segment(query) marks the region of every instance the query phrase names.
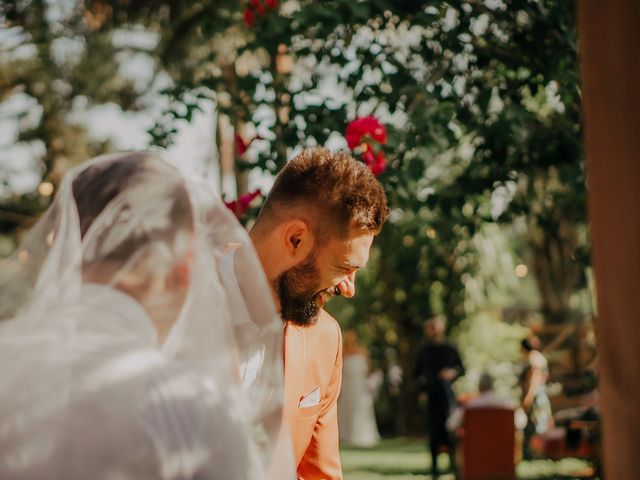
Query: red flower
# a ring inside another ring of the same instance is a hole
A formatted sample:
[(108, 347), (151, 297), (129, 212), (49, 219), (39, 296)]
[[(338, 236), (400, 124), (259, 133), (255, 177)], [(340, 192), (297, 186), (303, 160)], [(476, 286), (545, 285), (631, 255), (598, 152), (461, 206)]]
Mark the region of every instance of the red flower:
[(235, 148), (237, 156), (241, 156), (245, 154), (251, 144), (256, 140), (262, 140), (263, 138), (259, 135), (255, 137), (248, 141), (244, 140), (244, 138), (237, 133), (235, 136)]
[(386, 144), (387, 138), (386, 128), (379, 120), (372, 116), (357, 118), (349, 123), (346, 130), (345, 135), (349, 148), (353, 150), (357, 147), (360, 147), (363, 162), (368, 166), (375, 176), (382, 174), (386, 167), (386, 160), (382, 149), (375, 153), (370, 142), (371, 139), (379, 144)]
[(385, 144), (387, 140), (385, 127), (379, 120), (372, 116), (366, 116), (368, 117), (357, 118), (349, 123), (346, 129), (345, 136), (348, 146), (352, 150), (361, 144), (363, 137), (368, 136), (372, 139), (381, 144)]
[(375, 155), (369, 144), (363, 144), (362, 147), (364, 151), (362, 154), (362, 159), (376, 177), (383, 173), (386, 167), (386, 160), (384, 156), (384, 152), (381, 150)]
[(245, 24), (249, 27), (253, 26), (256, 20), (256, 14), (263, 15), (266, 13), (266, 7), (272, 10), (277, 7), (277, 0), (264, 0), (264, 2), (261, 0), (249, 0), (249, 4), (244, 11), (244, 20)]
[(263, 4), (262, 4), (260, 0), (250, 0), (251, 6), (259, 12), (257, 13), (264, 14), (265, 12), (265, 8)]
[(244, 22), (248, 27), (252, 27), (255, 22), (255, 15), (252, 9), (248, 7), (244, 9)]
[(363, 144), (363, 149), (365, 149), (363, 153), (362, 154), (362, 158), (363, 162), (369, 166), (370, 166), (375, 163), (375, 156), (373, 152), (369, 147), (367, 144)]
[(378, 176), (382, 174), (386, 168), (386, 160), (384, 156), (384, 152), (382, 150), (377, 153), (376, 158), (374, 163), (369, 165), (369, 167), (374, 175)]
[(246, 212), (249, 208), (254, 199), (262, 195), (259, 189), (255, 191), (241, 196), (236, 200), (229, 202), (224, 202), (227, 207), (233, 212), (239, 220)]
[(245, 142), (245, 140), (239, 134), (235, 134), (235, 148), (237, 156), (242, 156), (248, 150), (249, 144)]

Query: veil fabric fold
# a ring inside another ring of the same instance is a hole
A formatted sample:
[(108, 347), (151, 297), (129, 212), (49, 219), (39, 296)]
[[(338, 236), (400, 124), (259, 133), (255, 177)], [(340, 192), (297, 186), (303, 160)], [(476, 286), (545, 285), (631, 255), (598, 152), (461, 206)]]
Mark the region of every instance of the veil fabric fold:
[[(203, 182), (185, 178), (155, 153), (143, 152), (100, 156), (66, 173), (53, 203), (13, 255), (0, 264), (0, 478), (194, 478), (245, 479), (266, 478), (274, 463), (284, 461), (275, 458), (282, 410), (282, 322), (277, 313), (267, 281), (245, 230)], [(241, 292), (224, 281), (222, 264), (228, 260), (229, 244), (238, 245), (232, 261)], [(277, 471), (294, 472), (286, 460)], [(167, 324), (166, 335), (157, 336)], [(246, 374), (250, 362), (252, 375)]]

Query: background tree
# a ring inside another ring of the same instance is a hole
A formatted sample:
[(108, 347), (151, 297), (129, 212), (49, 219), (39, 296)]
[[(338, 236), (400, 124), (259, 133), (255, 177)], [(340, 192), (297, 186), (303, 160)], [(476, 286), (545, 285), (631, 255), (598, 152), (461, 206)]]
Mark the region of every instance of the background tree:
[[(282, 8), (279, 14), (257, 12), (255, 21), (247, 25), (248, 37), (241, 54), (264, 60), (246, 73), (247, 93), (234, 96), (266, 144), (256, 152), (255, 167), (276, 173), (295, 145), (326, 144), (354, 118), (373, 115), (386, 123), (389, 133), (385, 149), (388, 165), (380, 177), (387, 190), (393, 211), (389, 226), (380, 237), (374, 270), (376, 299), (361, 296), (348, 312), (336, 305), (335, 314), (347, 322), (387, 318), (379, 324), (389, 326), (394, 334), (374, 336), (394, 340), (405, 372), (410, 371), (423, 320), (434, 313), (446, 313), (451, 329), (474, 310), (465, 309), (465, 280), (477, 274), (477, 257), (472, 241), (482, 224), (523, 219), (544, 320), (549, 323), (562, 323), (574, 318), (569, 300), (584, 285), (583, 264), (587, 239), (580, 235), (585, 225), (584, 180), (575, 26), (575, 5), (570, 2), (336, 2), (299, 2), (297, 9)], [(278, 59), (286, 52), (296, 64), (290, 72), (278, 71)], [(411, 403), (411, 383), (406, 381), (405, 399)], [(365, 156), (356, 146), (354, 153)]]
[[(9, 57), (4, 61), (16, 74), (3, 80), (3, 99), (22, 88), (44, 108), (36, 126), (50, 129), (17, 138), (43, 141), (43, 178), (49, 178), (61, 156), (59, 149), (82, 144), (77, 139), (54, 142), (79, 96), (96, 103), (113, 101), (132, 110), (159, 104), (149, 93), (163, 91), (165, 109), (154, 111), (155, 126), (150, 124), (150, 139), (159, 147), (170, 144), (180, 122), (190, 121), (206, 100), (215, 104), (219, 160), (225, 150), (225, 124), (235, 132), (234, 165), (238, 196), (249, 191), (249, 172), (268, 179), (299, 149), (317, 145), (347, 148), (346, 130), (354, 120), (372, 116), (386, 126), (385, 142), (375, 141), (372, 131), (351, 147), (355, 156), (374, 167), (388, 194), (392, 215), (375, 246), (369, 266), (359, 280), (359, 295), (349, 302), (333, 301), (332, 311), (345, 325), (355, 325), (368, 340), (374, 361), (385, 369), (393, 360), (406, 372), (399, 400), (405, 415), (394, 428), (409, 429), (416, 404), (410, 374), (424, 319), (438, 313), (447, 315), (449, 330), (458, 336), (474, 369), (509, 364), (517, 357), (516, 339), (524, 331), (503, 321), (502, 307), (537, 308), (546, 324), (583, 323), (579, 297), (585, 289), (588, 239), (585, 233), (585, 195), (576, 35), (575, 3), (551, 0), (417, 1), (373, 0), (369, 1), (251, 0), (246, 3), (191, 1), (136, 2), (89, 0), (75, 5), (57, 21), (46, 16), (42, 2), (2, 3), (3, 22), (25, 38), (19, 44), (40, 45), (25, 59)], [(154, 74), (141, 86), (121, 76), (121, 62), (135, 52), (149, 59)], [(58, 40), (77, 39), (78, 52), (61, 63), (52, 60)], [(514, 278), (514, 259), (528, 265), (538, 291)], [(123, 33), (142, 33), (154, 39), (144, 47), (113, 40)], [(486, 257), (500, 248), (509, 252), (509, 259), (492, 264)], [(256, 201), (243, 220), (249, 223), (258, 206)], [(21, 63), (32, 70), (18, 78)], [(47, 202), (38, 202), (30, 212), (43, 208)], [(496, 334), (490, 338), (481, 333), (487, 329)]]

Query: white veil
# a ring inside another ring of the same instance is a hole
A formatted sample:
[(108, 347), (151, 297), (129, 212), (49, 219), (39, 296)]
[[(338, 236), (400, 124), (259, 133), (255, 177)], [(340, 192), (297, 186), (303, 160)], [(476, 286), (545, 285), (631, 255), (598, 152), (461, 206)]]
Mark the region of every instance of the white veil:
[[(27, 236), (17, 251), (0, 265), (0, 477), (5, 478), (266, 478), (268, 470), (290, 473), (295, 469), (288, 458), (274, 458), (281, 425), (282, 393), (282, 327), (267, 282), (246, 232), (204, 184), (186, 178), (156, 155), (146, 152), (100, 156), (70, 171), (63, 179), (53, 204)], [(240, 292), (231, 290), (221, 277), (220, 265), (230, 244), (241, 244), (233, 259)], [(241, 384), (241, 362), (259, 352), (251, 383)], [(251, 335), (240, 334), (237, 325), (251, 325)]]

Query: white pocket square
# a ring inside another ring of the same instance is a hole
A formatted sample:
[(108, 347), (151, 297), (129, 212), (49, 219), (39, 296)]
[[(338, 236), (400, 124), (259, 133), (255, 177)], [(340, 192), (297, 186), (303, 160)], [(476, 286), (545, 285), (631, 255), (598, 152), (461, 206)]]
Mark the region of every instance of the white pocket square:
[(320, 404), (320, 390), (318, 386), (311, 392), (302, 398), (299, 403), (298, 407), (301, 408), (311, 407)]

